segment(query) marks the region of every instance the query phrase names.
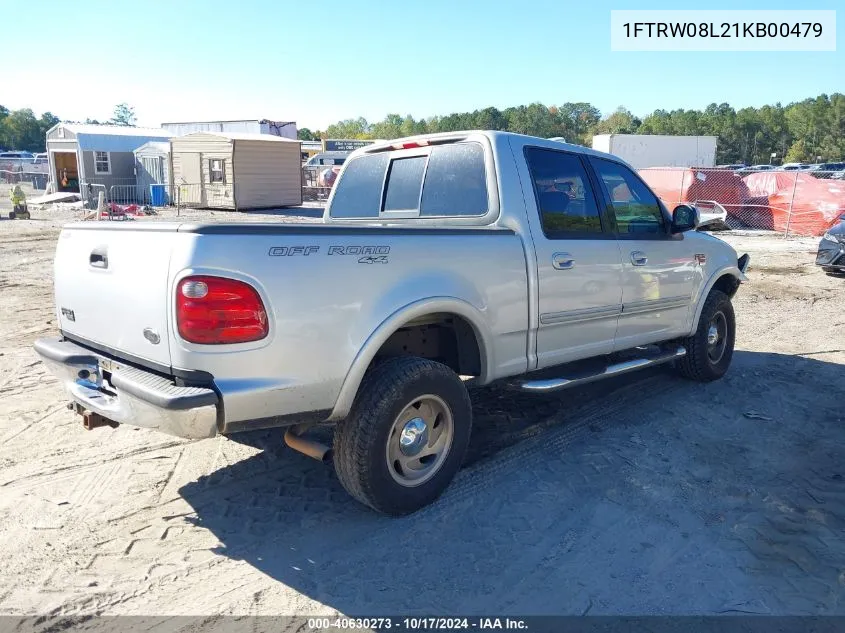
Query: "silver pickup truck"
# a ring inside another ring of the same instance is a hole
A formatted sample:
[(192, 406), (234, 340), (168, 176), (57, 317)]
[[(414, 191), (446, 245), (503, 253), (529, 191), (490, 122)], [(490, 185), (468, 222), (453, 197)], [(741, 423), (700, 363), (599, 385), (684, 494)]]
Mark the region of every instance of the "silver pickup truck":
[[(682, 375), (697, 381), (717, 380), (729, 369), (736, 327), (731, 301), (750, 261), (721, 240), (696, 230), (698, 212), (686, 205), (669, 212), (630, 167), (616, 157), (561, 142), (499, 132), (465, 132), (415, 137), (361, 148), (345, 163), (320, 224), (216, 223), (74, 223), (62, 229), (55, 258), (55, 298), (61, 336), (37, 341), (35, 349), (63, 383), (86, 427), (123, 424), (151, 428), (190, 439), (286, 425), (285, 442), (318, 459), (332, 460), (342, 485), (358, 500), (385, 514), (407, 514), (435, 500), (458, 471), (470, 438), (472, 411), (467, 385), (496, 384), (539, 394), (661, 363), (674, 363)], [(335, 425), (332, 449), (316, 441), (308, 429), (323, 424)]]

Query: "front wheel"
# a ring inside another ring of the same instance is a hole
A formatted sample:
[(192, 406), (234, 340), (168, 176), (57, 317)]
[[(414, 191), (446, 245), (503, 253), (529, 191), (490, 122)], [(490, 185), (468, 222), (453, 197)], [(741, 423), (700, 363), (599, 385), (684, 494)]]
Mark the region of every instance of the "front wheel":
[(735, 317), (731, 300), (725, 293), (714, 289), (709, 294), (703, 307), (696, 332), (681, 341), (687, 351), (686, 355), (678, 361), (678, 369), (684, 377), (701, 382), (708, 382), (719, 379), (727, 372), (732, 358), (735, 341)]
[(434, 501), (448, 485), (460, 468), (469, 443), (472, 415), (470, 400), (463, 382), (452, 370), (440, 363), (415, 357), (400, 357), (387, 360), (373, 367), (364, 379), (349, 418), (336, 427), (334, 443), (334, 462), (338, 477), (345, 489), (356, 499), (380, 512), (393, 515), (409, 514)]

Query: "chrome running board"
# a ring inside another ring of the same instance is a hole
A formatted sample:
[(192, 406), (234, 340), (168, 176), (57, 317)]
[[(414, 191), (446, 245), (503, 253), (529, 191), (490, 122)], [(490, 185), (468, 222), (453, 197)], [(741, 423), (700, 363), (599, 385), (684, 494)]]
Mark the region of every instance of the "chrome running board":
[(630, 360), (607, 366), (602, 371), (595, 373), (585, 373), (573, 376), (539, 380), (519, 380), (511, 383), (511, 387), (530, 393), (547, 393), (578, 386), (603, 379), (624, 374), (633, 371), (669, 362), (685, 356), (688, 351), (682, 346), (672, 351), (663, 352), (650, 358), (643, 358)]

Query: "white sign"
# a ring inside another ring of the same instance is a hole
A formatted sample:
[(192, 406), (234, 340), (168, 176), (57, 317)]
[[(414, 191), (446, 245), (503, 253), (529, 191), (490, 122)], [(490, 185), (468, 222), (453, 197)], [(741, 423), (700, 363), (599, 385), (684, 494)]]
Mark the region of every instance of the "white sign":
[(836, 10), (613, 10), (610, 17), (611, 51), (836, 51)]

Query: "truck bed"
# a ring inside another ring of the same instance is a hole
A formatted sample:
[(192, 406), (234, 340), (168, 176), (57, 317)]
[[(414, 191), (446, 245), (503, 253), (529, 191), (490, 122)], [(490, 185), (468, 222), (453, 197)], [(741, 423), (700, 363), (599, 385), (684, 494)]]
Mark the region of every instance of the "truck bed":
[[(482, 319), (494, 344), (494, 365), (485, 369), (491, 377), (525, 369), (528, 286), (523, 242), (512, 230), (497, 228), (384, 227), (357, 224), (185, 223), (120, 223), (73, 224), (62, 229), (55, 263), (57, 316), (61, 332), (73, 340), (170, 376), (199, 372), (210, 377), (222, 397), (226, 425), (311, 411), (330, 412), (354, 359), (387, 318), (422, 297), (459, 297)], [(269, 334), (264, 340), (224, 346), (191, 344), (181, 339), (174, 327), (175, 293), (178, 280), (188, 275), (216, 275), (245, 281), (259, 291), (269, 318)]]

